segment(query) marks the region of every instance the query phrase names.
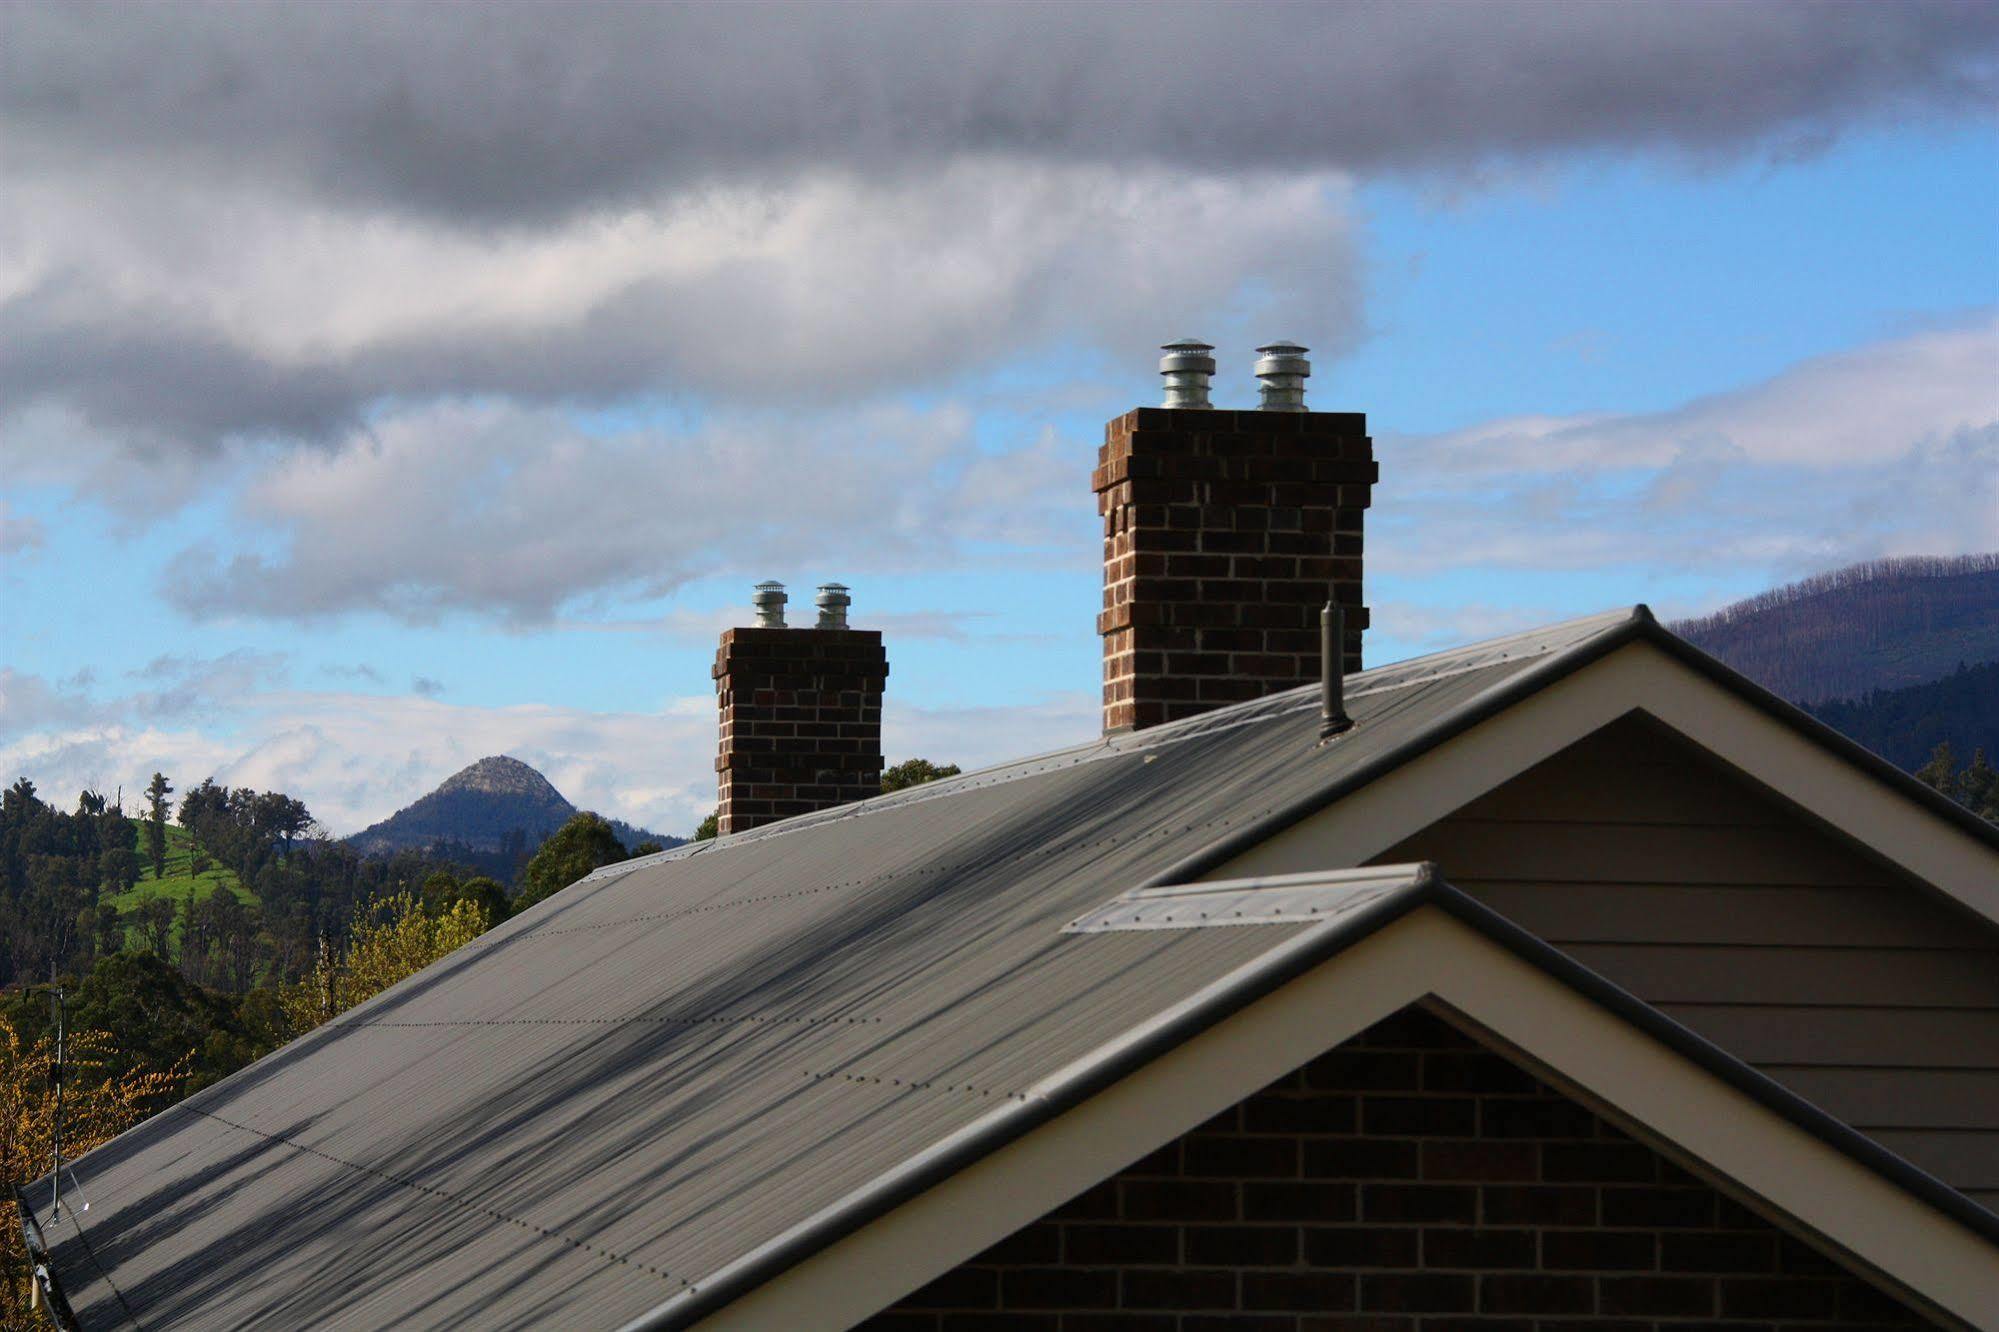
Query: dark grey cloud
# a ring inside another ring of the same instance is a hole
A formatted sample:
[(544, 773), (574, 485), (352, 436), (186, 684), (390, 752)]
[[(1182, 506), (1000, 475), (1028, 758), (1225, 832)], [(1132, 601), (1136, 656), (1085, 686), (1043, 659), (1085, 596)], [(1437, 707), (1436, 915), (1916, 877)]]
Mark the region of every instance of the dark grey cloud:
[(1454, 166), (1482, 158), (1603, 145), (1725, 150), (1775, 134), (1821, 134), (1855, 113), (1972, 106), (1992, 94), (1999, 9), (1955, 0), (1762, 4), (1659, 2), (1129, 4), (1116, 3), (534, 4), (127, 4), (11, 6), (0, 68), (0, 112), (15, 154), (50, 160), (108, 157), (288, 184), (337, 198), (504, 227), (652, 197), (659, 190), (748, 171), (786, 173), (831, 160), (885, 170), (971, 151), (1214, 170)]
[(381, 405), (468, 396), (596, 405), (657, 393), (698, 403), (857, 398), (979, 370), (1051, 343), (1141, 349), (1166, 329), (1230, 336), (1222, 312), (1311, 341), (1327, 361), (1357, 340), (1364, 322), (1345, 204), (1349, 173), (1478, 168), (1592, 147), (1651, 148), (1693, 157), (1819, 140), (1862, 117), (1962, 112), (1994, 94), (1999, 8), (1934, 0), (1901, 3), (1119, 4), (206, 4), (11, 4), (0, 49), (0, 251), (19, 260), (0, 269), (0, 452), (45, 455), (50, 426), (26, 431), (21, 414), (39, 409), (128, 453), (213, 455), (230, 440), (332, 443), (362, 435)]
[(40, 404), (133, 446), (215, 448), (228, 440), (328, 441), (355, 433), (377, 403), (488, 395), (528, 402), (605, 404), (641, 392), (760, 403), (851, 400), (915, 382), (931, 383), (1062, 340), (1146, 349), (1165, 327), (1216, 326), (1243, 282), (1258, 283), (1257, 327), (1304, 330), (1326, 354), (1358, 336), (1358, 300), (1342, 183), (1335, 177), (1266, 172), (1226, 177), (1122, 171), (984, 158), (872, 179), (832, 166), (767, 186), (736, 186), (656, 199), (649, 210), (497, 235), (385, 214), (320, 209), (239, 184), (213, 195), (172, 181), (147, 194), (122, 181), (36, 179), (19, 189), (0, 225), (0, 252), (11, 230), (34, 278), (0, 303), (0, 418)]

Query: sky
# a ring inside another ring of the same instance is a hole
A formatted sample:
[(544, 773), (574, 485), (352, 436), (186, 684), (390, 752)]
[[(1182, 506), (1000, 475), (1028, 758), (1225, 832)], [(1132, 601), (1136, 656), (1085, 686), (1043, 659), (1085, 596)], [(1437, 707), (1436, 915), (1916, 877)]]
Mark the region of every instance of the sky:
[(1367, 413), (1381, 467), (1366, 543), (1369, 665), (1640, 600), (1671, 618), (1861, 558), (1999, 550), (1999, 6), (1968, 3), (993, 4), (0, 4), (0, 779), (131, 794), (152, 774), (292, 792), (336, 835), (359, 831), (484, 754), (521, 757), (582, 807), (684, 834), (714, 805), (714, 640), (748, 616), (755, 581), (850, 584), (855, 624), (887, 635), (886, 754), (978, 766), (1097, 733), (1099, 525), (1087, 479), (1107, 419), (1159, 399), (1158, 344), (1193, 334), (1218, 345), (1217, 406), (1254, 405), (1253, 348), (1281, 337), (1312, 347), (1311, 406)]

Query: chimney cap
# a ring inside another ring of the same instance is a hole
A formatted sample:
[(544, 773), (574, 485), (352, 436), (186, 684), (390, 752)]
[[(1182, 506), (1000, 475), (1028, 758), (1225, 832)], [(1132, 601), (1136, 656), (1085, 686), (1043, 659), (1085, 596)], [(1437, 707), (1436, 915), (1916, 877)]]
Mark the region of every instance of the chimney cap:
[(1260, 410), (1302, 412), (1307, 410), (1304, 401), (1304, 380), (1311, 375), (1311, 364), (1304, 354), (1310, 349), (1290, 340), (1278, 340), (1258, 347), (1259, 358), (1255, 364), (1255, 373), (1260, 382)]
[(757, 628), (785, 628), (785, 607), (788, 600), (784, 583), (774, 580), (766, 580), (757, 584), (753, 593), (752, 602), (757, 615)]
[(1159, 359), (1159, 370), (1165, 381), (1164, 407), (1171, 409), (1205, 409), (1211, 407), (1209, 399), (1210, 380), (1216, 369), (1212, 345), (1198, 338), (1187, 337), (1161, 346), (1166, 354)]
[(821, 629), (843, 629), (848, 627), (847, 620), (848, 609), (851, 604), (850, 589), (844, 584), (835, 581), (819, 585), (815, 599), (818, 610), (817, 627)]

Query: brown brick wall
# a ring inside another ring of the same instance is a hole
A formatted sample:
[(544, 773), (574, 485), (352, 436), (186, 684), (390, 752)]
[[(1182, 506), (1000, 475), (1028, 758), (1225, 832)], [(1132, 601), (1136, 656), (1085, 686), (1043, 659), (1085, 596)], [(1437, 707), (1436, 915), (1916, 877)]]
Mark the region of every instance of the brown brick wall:
[(1097, 628), (1102, 636), (1105, 731), (1142, 728), (1319, 679), (1319, 615), (1330, 591), (1346, 609), (1346, 669), (1357, 670), (1366, 618), (1361, 586), (1363, 520), (1377, 472), (1363, 414), (1142, 408), (1109, 422), (1092, 482), (1104, 522), (1105, 593)]
[(1000, 1328), (1039, 1332), (1535, 1332), (1654, 1332), (1661, 1329), (1793, 1332), (1925, 1327), (1929, 1324), (1586, 1110), (1427, 1014), (1412, 1010), (1379, 1025), (1003, 1241), (866, 1324), (874, 1332), (962, 1332)]
[(889, 669), (879, 630), (736, 628), (723, 633), (714, 668), (720, 716), (718, 829), (725, 834), (880, 794), (882, 697)]

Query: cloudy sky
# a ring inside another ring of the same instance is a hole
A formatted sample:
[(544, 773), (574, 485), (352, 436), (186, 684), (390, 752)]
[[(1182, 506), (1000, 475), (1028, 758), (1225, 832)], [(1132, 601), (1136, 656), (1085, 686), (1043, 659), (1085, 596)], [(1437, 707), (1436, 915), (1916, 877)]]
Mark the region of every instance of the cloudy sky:
[(1999, 549), (1999, 6), (1970, 3), (1083, 4), (39, 5), (0, 0), (0, 779), (132, 789), (152, 772), (291, 790), (338, 833), (354, 832), (485, 753), (519, 755), (579, 802), (664, 831), (686, 831), (713, 803), (712, 646), (760, 578), (853, 584), (856, 621), (890, 635), (889, 754), (983, 763), (1095, 733), (1097, 524), (1087, 478), (1104, 419), (1157, 399), (1156, 344), (1192, 332), (1220, 345), (1219, 405), (1252, 405), (1251, 348), (1287, 336), (1314, 348), (1313, 404), (1368, 413), (1383, 468), (1367, 548), (1371, 663), (1638, 599), (1681, 614), (1860, 557)]

